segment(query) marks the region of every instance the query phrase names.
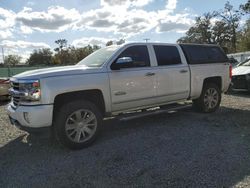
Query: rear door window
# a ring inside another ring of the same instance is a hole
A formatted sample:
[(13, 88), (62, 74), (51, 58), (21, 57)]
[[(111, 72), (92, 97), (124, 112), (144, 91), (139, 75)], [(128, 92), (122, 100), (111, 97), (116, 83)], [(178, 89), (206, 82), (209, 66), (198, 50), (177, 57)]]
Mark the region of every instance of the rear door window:
[(169, 46), (157, 45), (153, 45), (154, 49), (157, 60), (158, 66), (174, 65), (181, 64), (181, 60), (180, 55), (177, 48), (174, 46)]

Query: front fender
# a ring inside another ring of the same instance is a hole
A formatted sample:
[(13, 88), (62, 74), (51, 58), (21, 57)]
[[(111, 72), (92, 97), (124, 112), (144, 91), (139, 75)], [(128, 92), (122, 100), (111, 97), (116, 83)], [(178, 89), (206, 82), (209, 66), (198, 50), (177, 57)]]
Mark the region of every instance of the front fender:
[(53, 104), (56, 96), (62, 94), (71, 92), (88, 90), (97, 89), (101, 91), (103, 95), (105, 106), (106, 112), (110, 112), (111, 110), (111, 104), (108, 73), (89, 73), (89, 74), (75, 75), (65, 76), (51, 77), (41, 80), (41, 89), (42, 93), (41, 95), (42, 99), (41, 100), (43, 104)]

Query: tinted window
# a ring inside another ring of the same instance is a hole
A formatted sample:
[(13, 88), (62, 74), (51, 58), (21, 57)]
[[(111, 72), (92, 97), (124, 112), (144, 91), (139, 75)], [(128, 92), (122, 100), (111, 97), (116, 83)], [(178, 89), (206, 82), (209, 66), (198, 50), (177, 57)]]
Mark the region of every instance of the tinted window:
[(189, 54), (190, 60), (195, 63), (204, 63), (208, 62), (208, 57), (204, 48), (199, 46), (191, 46), (191, 48), (190, 46), (188, 50)]
[(141, 67), (145, 67), (150, 66), (149, 54), (148, 51), (147, 46), (143, 45), (137, 45), (139, 46), (135, 46), (129, 47), (122, 52), (117, 59), (120, 58), (124, 57), (128, 57), (132, 58), (133, 63), (128, 63), (126, 67), (122, 66), (125, 68)]
[(213, 46), (195, 45), (189, 45), (181, 44), (181, 46), (188, 61), (188, 63), (193, 64), (215, 63), (220, 63), (227, 62), (228, 60), (226, 56), (222, 50), (217, 46)]
[(181, 61), (179, 53), (176, 47), (174, 46), (164, 46), (160, 45), (158, 46), (154, 46), (154, 50), (156, 55), (157, 61), (159, 66), (168, 65), (182, 64), (181, 63)]
[(225, 55), (222, 53), (221, 52), (220, 48), (216, 47), (209, 47), (211, 48), (207, 48), (207, 53), (209, 60), (214, 61), (224, 61), (225, 59)]

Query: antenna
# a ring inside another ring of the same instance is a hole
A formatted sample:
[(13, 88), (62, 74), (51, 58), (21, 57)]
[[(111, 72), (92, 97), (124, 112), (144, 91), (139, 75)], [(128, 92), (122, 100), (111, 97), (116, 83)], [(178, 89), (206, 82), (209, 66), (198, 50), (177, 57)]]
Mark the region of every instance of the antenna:
[(146, 38), (142, 40), (145, 40), (146, 44), (150, 39), (148, 38)]

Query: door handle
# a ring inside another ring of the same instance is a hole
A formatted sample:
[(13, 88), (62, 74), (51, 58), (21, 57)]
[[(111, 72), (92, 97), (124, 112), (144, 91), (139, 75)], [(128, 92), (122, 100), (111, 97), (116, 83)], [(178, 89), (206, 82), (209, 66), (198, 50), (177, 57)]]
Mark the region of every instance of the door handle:
[(179, 71), (181, 72), (179, 73), (187, 73), (188, 71), (184, 69)]
[(154, 76), (156, 74), (152, 72), (149, 72), (144, 75), (146, 76)]
[(126, 92), (122, 91), (118, 91), (113, 94), (117, 95), (115, 96), (126, 95)]

